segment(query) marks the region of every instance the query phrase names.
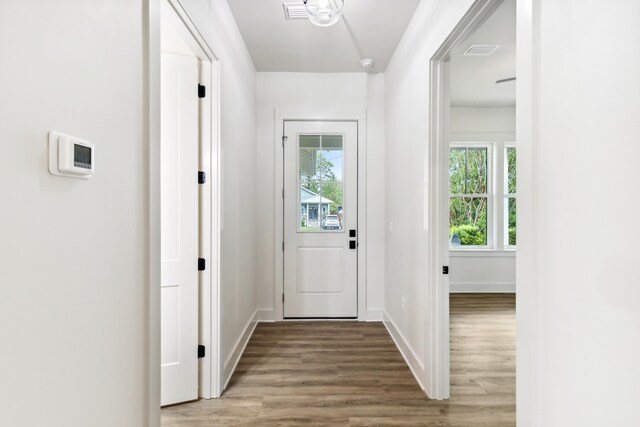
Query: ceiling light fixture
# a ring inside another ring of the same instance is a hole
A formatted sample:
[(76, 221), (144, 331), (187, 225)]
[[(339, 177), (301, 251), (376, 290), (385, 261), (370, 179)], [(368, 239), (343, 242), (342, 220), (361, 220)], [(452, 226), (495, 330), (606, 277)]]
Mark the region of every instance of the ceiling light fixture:
[(309, 16), (310, 23), (322, 27), (328, 27), (333, 25), (340, 19), (344, 5), (344, 0), (304, 0), (304, 4)]
[(365, 58), (360, 61), (360, 64), (364, 69), (368, 71), (373, 67), (374, 63), (374, 61), (370, 58)]

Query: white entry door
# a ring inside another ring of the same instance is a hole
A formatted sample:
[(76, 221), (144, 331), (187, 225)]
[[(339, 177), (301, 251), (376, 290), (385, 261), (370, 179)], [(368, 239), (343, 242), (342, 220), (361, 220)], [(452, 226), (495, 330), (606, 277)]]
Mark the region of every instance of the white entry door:
[(198, 65), (196, 57), (162, 53), (161, 60), (161, 404), (165, 405), (197, 399), (198, 395), (198, 242), (199, 224), (197, 171), (199, 154), (197, 85), (198, 81)]
[(285, 125), (284, 168), (284, 318), (357, 318), (357, 122), (317, 122), (286, 121)]

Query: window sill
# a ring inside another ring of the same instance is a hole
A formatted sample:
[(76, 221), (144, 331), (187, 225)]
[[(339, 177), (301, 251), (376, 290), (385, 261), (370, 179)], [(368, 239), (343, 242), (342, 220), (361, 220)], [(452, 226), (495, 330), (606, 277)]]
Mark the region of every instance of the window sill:
[(458, 258), (471, 257), (489, 257), (508, 258), (512, 258), (516, 256), (516, 249), (506, 249), (502, 250), (490, 249), (470, 248), (468, 249), (449, 249), (450, 257)]

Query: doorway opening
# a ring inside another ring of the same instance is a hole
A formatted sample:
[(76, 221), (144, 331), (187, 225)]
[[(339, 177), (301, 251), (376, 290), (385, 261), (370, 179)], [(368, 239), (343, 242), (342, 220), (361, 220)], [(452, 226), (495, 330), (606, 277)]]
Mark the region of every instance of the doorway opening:
[(160, 238), (159, 246), (160, 264), (160, 389), (161, 405), (166, 406), (203, 398), (219, 397), (221, 388), (220, 381), (219, 340), (220, 335), (218, 274), (219, 234), (218, 172), (219, 168), (218, 131), (218, 66), (216, 58), (199, 33), (178, 0), (162, 0), (161, 6), (160, 51), (160, 103), (159, 186), (160, 210), (159, 214)]
[(367, 222), (366, 211), (366, 111), (357, 109), (335, 110), (276, 110), (274, 123), (276, 131), (274, 148), (275, 168), (275, 248), (274, 266), (276, 286), (273, 321), (303, 319), (367, 320), (366, 297)]
[(285, 319), (317, 318), (356, 319), (358, 315), (358, 137), (357, 122), (301, 121), (285, 121), (283, 144), (284, 184), (283, 188), (284, 228), (283, 246), (284, 268), (283, 315)]
[[(430, 195), (433, 219), (430, 245), (432, 250), (432, 308), (439, 322), (429, 332), (429, 341), (434, 345), (435, 379), (431, 396), (440, 399), (454, 398), (463, 386), (467, 392), (490, 394), (498, 390), (515, 395), (515, 275), (516, 237), (516, 148), (515, 126), (516, 0), (487, 0), (476, 2), (431, 60), (431, 80), (432, 92), (430, 161), (432, 165)], [(461, 365), (476, 373), (471, 376), (461, 373)]]

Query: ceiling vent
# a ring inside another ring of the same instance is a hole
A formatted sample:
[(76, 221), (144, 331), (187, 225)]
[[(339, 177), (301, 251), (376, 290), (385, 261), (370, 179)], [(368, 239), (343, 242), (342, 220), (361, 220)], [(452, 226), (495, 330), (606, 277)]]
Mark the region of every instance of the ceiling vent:
[(299, 20), (308, 19), (309, 17), (308, 13), (303, 3), (283, 3), (283, 7), (286, 20)]
[(462, 54), (465, 56), (488, 56), (493, 54), (499, 47), (499, 45), (472, 45)]

